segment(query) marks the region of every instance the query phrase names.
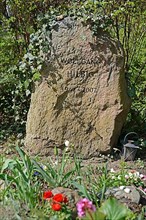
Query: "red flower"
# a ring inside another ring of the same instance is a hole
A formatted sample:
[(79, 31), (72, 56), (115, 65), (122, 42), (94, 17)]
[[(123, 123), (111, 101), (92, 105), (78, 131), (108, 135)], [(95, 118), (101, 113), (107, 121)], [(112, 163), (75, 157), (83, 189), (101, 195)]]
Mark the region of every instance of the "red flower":
[(53, 201), (61, 203), (62, 202), (64, 202), (64, 198), (63, 194), (59, 194), (61, 193), (54, 195), (53, 197)]
[(52, 209), (55, 211), (60, 211), (62, 207), (61, 205), (57, 203), (53, 203), (52, 205)]
[(43, 193), (43, 199), (46, 200), (47, 200), (53, 197), (53, 193), (51, 191), (47, 191)]
[(64, 203), (68, 203), (68, 198), (65, 196), (63, 201)]

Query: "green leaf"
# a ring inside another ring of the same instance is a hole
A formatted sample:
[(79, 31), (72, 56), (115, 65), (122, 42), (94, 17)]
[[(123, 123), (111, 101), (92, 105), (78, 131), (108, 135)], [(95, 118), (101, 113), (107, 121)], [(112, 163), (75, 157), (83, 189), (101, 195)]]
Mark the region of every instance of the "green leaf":
[(114, 220), (125, 220), (127, 216), (131, 214), (131, 211), (126, 207), (120, 203), (119, 203), (117, 199), (113, 198), (110, 198), (106, 201), (105, 201), (99, 210), (101, 212), (106, 215), (107, 219)]
[(37, 72), (33, 75), (33, 80), (35, 81), (40, 80), (41, 75), (39, 74), (41, 73)]
[(48, 182), (50, 185), (55, 186), (56, 186), (56, 183), (47, 172), (42, 169), (38, 163), (34, 160), (32, 160), (35, 166), (37, 171), (43, 176), (44, 180)]
[[(86, 215), (83, 219), (83, 220), (87, 220), (91, 219), (91, 215), (92, 215), (92, 219), (95, 220), (105, 220), (105, 215), (102, 213), (98, 211), (100, 210), (95, 211), (97, 212), (90, 212), (90, 214), (88, 213), (86, 213)], [(111, 220), (111, 219), (110, 218), (110, 220)]]
[(81, 194), (82, 192), (82, 194), (84, 197), (90, 199), (88, 200), (92, 200), (91, 195), (90, 197), (90, 192), (89, 194), (85, 186), (81, 185), (74, 181), (73, 181), (72, 185), (78, 189)]
[(26, 90), (28, 88), (30, 83), (28, 79), (24, 81), (24, 86)]
[(6, 159), (6, 160), (3, 165), (2, 168), (1, 172), (3, 173), (4, 170), (9, 168), (10, 165), (14, 166), (16, 163), (17, 162), (12, 159)]

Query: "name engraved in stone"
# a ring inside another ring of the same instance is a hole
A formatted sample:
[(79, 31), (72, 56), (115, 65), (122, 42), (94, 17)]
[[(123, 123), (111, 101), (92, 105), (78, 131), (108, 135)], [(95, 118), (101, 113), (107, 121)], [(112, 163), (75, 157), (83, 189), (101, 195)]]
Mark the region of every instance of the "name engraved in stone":
[(79, 77), (84, 79), (85, 78), (90, 77), (94, 74), (92, 72), (90, 73), (86, 71), (81, 71), (80, 69), (80, 71), (75, 69), (73, 70), (71, 70), (67, 72), (67, 77), (70, 78), (75, 78)]
[[(49, 61), (51, 62), (57, 59), (63, 64), (65, 65), (70, 64), (82, 64), (97, 65), (101, 62), (101, 58), (95, 54), (91, 57), (88, 57), (87, 59), (81, 54), (85, 54), (85, 51), (82, 50), (82, 48), (69, 47), (64, 51), (60, 51), (60, 49), (64, 46), (60, 44), (61, 45), (56, 45), (52, 46), (52, 50), (50, 59)], [(56, 55), (57, 53), (57, 57)]]
[(60, 60), (63, 64), (67, 65), (68, 64), (90, 64), (94, 65), (92, 64), (97, 65), (99, 64), (99, 60), (95, 58), (93, 59), (94, 58), (88, 59), (84, 59), (76, 60), (75, 57), (70, 58), (64, 57), (63, 56)]

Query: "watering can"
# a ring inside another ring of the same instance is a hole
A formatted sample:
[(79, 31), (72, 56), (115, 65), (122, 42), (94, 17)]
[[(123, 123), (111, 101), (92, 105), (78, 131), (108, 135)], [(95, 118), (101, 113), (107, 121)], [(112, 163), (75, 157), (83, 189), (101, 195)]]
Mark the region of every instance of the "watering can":
[[(123, 148), (123, 152), (124, 160), (127, 161), (133, 161), (135, 158), (137, 151), (139, 148), (139, 146), (135, 145), (135, 139), (139, 140), (138, 139), (138, 134), (134, 132), (129, 132), (124, 138)], [(131, 137), (132, 137), (133, 135), (134, 139), (133, 141)]]

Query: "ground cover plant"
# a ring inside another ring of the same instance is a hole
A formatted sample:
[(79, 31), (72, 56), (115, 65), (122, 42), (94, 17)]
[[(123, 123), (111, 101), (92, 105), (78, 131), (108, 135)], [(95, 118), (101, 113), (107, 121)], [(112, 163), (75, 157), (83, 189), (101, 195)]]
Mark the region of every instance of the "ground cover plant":
[[(69, 152), (65, 149), (63, 153), (63, 157), (59, 159), (58, 155), (55, 155), (55, 160), (47, 162), (44, 164), (36, 158), (30, 158), (23, 150), (16, 146), (16, 150), (18, 154), (14, 159), (7, 159), (1, 158), (1, 171), (0, 178), (3, 183), (3, 187), (1, 190), (1, 196), (0, 200), (1, 206), (2, 219), (55, 219), (62, 220), (81, 219), (102, 220), (109, 219), (114, 220), (135, 219), (144, 219), (144, 208), (141, 209), (141, 213), (137, 214), (133, 212), (125, 206), (118, 202), (114, 195), (108, 198), (105, 197), (106, 190), (111, 187), (123, 187), (123, 190), (127, 190), (129, 185), (133, 185), (141, 190), (141, 192), (146, 196), (145, 189), (146, 186), (144, 182), (146, 176), (136, 171), (128, 171), (126, 168), (126, 163), (121, 161), (121, 167), (119, 171), (115, 171), (113, 168), (109, 169), (107, 163), (102, 167), (88, 167), (85, 171), (81, 165), (82, 159), (77, 157), (72, 158)], [(54, 193), (53, 189), (61, 186), (64, 188), (69, 188), (78, 193), (79, 197), (76, 202), (68, 195), (65, 193)], [(10, 216), (7, 216), (6, 211), (9, 206), (9, 212)], [(69, 169), (68, 162), (73, 164)], [(57, 157), (58, 162), (54, 163)]]

